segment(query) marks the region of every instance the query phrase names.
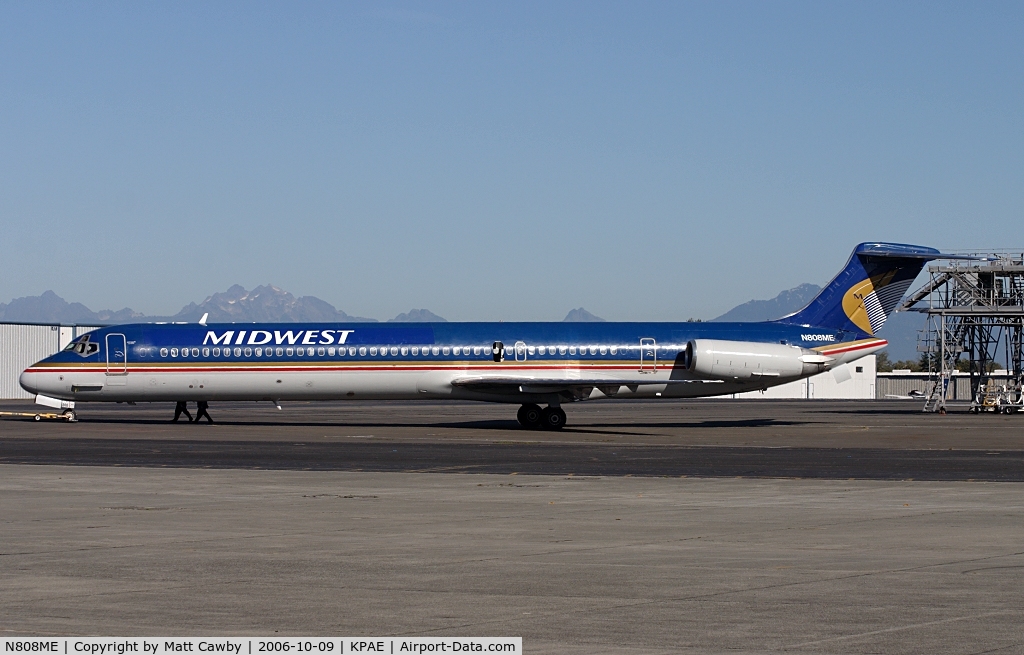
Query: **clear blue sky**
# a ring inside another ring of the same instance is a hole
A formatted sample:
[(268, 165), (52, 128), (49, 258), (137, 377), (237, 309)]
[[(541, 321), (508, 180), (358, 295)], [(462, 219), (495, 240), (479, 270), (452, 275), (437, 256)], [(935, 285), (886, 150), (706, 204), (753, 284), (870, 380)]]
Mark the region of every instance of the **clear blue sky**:
[(269, 281), (298, 295), (314, 294), (353, 314), (385, 319), (413, 307), (426, 307), (452, 320), (558, 320), (580, 304), (606, 319), (669, 320), (714, 316), (750, 298), (765, 298), (803, 282), (825, 283), (860, 240), (893, 240), (954, 249), (1024, 247), (1024, 3), (910, 2), (427, 3), (27, 2), (0, 2), (0, 219), (3, 238), (0, 301), (50, 290), (96, 309), (129, 307), (149, 313), (168, 313), (237, 282), (249, 288)]

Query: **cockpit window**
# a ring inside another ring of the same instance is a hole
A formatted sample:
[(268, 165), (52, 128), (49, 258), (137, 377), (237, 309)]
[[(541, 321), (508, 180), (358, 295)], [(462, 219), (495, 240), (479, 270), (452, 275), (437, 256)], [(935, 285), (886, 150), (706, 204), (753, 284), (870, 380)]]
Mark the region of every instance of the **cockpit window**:
[(63, 350), (74, 352), (84, 357), (94, 354), (99, 351), (99, 344), (90, 341), (90, 335), (87, 334), (72, 342), (67, 345)]

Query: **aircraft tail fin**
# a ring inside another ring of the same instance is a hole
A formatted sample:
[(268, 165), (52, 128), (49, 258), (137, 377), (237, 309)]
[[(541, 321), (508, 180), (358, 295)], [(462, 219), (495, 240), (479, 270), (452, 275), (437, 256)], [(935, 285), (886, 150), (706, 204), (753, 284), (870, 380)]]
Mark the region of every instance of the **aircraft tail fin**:
[(874, 336), (895, 309), (914, 280), (928, 261), (936, 259), (957, 259), (970, 258), (960, 255), (944, 254), (935, 249), (912, 245), (888, 243), (862, 243), (856, 247), (843, 270), (804, 308), (774, 322), (846, 330), (862, 335)]

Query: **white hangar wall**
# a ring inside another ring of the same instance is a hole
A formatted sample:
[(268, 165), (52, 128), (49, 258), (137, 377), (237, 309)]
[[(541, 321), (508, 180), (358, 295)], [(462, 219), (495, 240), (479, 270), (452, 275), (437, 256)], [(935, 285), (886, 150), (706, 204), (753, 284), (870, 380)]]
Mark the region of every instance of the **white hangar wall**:
[(21, 372), (30, 365), (57, 352), (78, 336), (97, 329), (97, 326), (68, 326), (53, 324), (28, 324), (0, 323), (0, 399), (29, 399), (33, 397), (21, 388), (18, 381)]
[(876, 378), (876, 355), (870, 355), (845, 365), (850, 374), (850, 378), (842, 382), (838, 382), (832, 372), (827, 372), (802, 380), (767, 389), (763, 393), (758, 391), (732, 395), (736, 398), (817, 399), (873, 399), (877, 396), (875, 392)]

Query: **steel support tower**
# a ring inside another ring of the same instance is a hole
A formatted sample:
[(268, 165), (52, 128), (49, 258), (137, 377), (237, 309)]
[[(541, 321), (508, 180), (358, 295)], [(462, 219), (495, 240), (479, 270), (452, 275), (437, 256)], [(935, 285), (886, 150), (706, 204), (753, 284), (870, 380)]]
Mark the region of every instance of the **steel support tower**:
[[(971, 412), (990, 411), (1012, 413), (1024, 408), (1022, 395), (1024, 347), (1024, 254), (996, 253), (981, 255), (975, 260), (954, 260), (928, 267), (929, 281), (904, 301), (899, 310), (923, 312), (928, 316), (927, 328), (919, 340), (918, 350), (927, 355), (929, 370), (935, 382), (923, 411), (945, 413), (953, 371), (968, 369), (970, 376), (971, 400), (969, 407)], [(992, 371), (998, 367), (1007, 370), (996, 378)]]

